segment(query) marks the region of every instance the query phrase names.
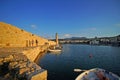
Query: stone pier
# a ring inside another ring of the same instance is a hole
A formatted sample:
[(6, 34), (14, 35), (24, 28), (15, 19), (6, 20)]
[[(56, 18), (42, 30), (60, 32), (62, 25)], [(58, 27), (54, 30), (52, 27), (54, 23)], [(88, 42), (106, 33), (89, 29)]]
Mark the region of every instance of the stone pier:
[(42, 46), (32, 47), (20, 48), (22, 47), (16, 48), (18, 47), (14, 48), (0, 48), (0, 80), (47, 80), (47, 70), (42, 69), (42, 68), (35, 63), (34, 62), (34, 61), (39, 54), (40, 56), (40, 53), (46, 51), (48, 47), (49, 46), (46, 45)]
[(48, 46), (55, 45), (57, 44), (53, 41), (51, 41), (42, 37), (26, 31), (10, 24), (4, 23), (5, 22), (0, 22), (0, 80), (47, 80), (47, 70), (42, 69), (42, 68), (35, 63), (34, 62), (38, 55), (42, 52), (46, 51), (48, 47)]

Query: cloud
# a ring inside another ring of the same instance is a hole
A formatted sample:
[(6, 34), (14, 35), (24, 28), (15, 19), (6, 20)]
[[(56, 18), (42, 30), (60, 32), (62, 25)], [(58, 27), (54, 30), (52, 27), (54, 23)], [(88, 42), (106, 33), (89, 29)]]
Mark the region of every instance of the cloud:
[(98, 30), (97, 29), (93, 27), (94, 28), (90, 28), (90, 30), (94, 31)]
[(73, 36), (70, 34), (64, 34), (64, 37), (68, 37), (66, 38)]
[(31, 28), (36, 29), (37, 27), (37, 26), (33, 24), (32, 23)]
[(59, 38), (63, 39), (64, 38), (69, 38), (73, 36), (70, 34), (59, 34)]

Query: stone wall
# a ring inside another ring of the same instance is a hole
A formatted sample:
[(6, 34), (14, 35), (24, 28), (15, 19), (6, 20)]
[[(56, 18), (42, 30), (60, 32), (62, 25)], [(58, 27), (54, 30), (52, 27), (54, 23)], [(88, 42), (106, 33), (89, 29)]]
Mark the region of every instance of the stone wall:
[(43, 45), (47, 43), (53, 45), (56, 43), (54, 42), (50, 42), (46, 39), (36, 35), (28, 32), (22, 29), (20, 29), (16, 27), (9, 24), (3, 23), (5, 22), (0, 22), (0, 47), (27, 47), (34, 46)]
[(29, 49), (22, 52), (23, 54), (27, 56), (28, 59), (34, 62), (38, 55), (42, 52), (48, 51), (47, 50), (49, 46), (47, 45), (42, 45), (44, 46), (40, 46)]

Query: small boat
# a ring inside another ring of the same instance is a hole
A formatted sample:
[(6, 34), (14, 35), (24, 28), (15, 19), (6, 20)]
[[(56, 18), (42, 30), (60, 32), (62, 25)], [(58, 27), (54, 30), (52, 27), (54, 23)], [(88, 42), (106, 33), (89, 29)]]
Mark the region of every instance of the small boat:
[(78, 76), (75, 80), (120, 80), (120, 77), (117, 75), (111, 72), (109, 72), (103, 69), (99, 68), (95, 68), (88, 70), (74, 69), (75, 72), (79, 72), (83, 71), (84, 72), (79, 75)]
[(48, 49), (49, 52), (55, 52), (55, 53), (63, 51), (60, 49)]
[(62, 47), (58, 45), (54, 46), (53, 46), (48, 49), (48, 52), (55, 52), (53, 53), (61, 52), (62, 51)]

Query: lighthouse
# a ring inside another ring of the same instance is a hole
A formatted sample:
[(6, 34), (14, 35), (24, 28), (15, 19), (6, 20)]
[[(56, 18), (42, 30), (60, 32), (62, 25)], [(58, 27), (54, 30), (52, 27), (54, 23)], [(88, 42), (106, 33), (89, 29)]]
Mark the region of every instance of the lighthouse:
[(60, 45), (58, 43), (58, 34), (57, 32), (55, 38), (56, 36), (56, 45)]

